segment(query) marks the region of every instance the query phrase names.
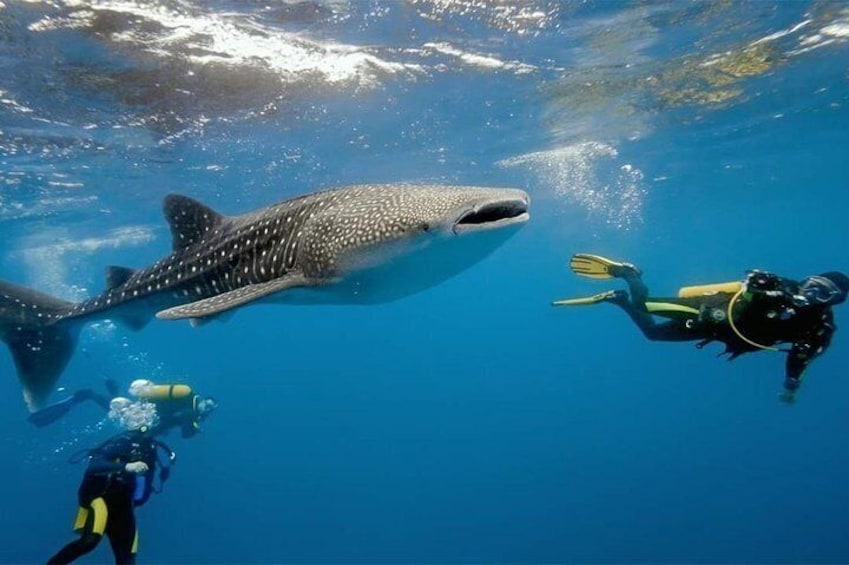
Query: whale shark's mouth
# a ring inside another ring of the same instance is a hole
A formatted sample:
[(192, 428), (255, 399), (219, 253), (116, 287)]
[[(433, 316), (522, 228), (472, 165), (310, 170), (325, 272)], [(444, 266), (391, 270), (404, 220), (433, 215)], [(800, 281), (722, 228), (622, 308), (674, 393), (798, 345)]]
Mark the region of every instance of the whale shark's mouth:
[(518, 199), (486, 203), (465, 212), (455, 221), (453, 228), (455, 234), (503, 228), (507, 226), (526, 222), (529, 218), (527, 200)]

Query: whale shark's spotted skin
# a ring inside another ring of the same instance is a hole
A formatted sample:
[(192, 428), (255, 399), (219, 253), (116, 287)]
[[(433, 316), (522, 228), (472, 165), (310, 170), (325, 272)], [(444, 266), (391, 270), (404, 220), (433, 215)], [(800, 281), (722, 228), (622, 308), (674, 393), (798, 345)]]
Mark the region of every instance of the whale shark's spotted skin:
[(518, 225), (527, 219), (528, 196), (520, 190), (432, 185), (358, 185), (301, 196), (244, 215), (227, 217), (188, 197), (176, 195), (166, 197), (163, 210), (172, 230), (173, 249), (170, 255), (137, 271), (116, 266), (107, 270), (107, 289), (101, 294), (76, 305), (5, 282), (0, 282), (0, 336), (10, 346), (31, 408), (45, 398), (71, 354), (78, 326), (88, 319), (113, 317), (136, 329), (143, 327), (156, 311), (159, 318), (204, 321), (239, 306), (263, 299), (292, 296), (292, 289), (338, 288), (336, 294), (314, 294), (310, 301), (338, 303), (371, 303), (394, 299), (435, 284), (481, 258), (498, 243), (485, 246), (466, 257), (437, 255), (420, 269), (410, 269), (411, 262), (398, 262), (398, 272), (418, 280), (403, 280), (391, 270), (377, 271), (400, 257), (414, 256), (426, 247), (442, 250), (440, 241), (452, 248), (467, 235)]

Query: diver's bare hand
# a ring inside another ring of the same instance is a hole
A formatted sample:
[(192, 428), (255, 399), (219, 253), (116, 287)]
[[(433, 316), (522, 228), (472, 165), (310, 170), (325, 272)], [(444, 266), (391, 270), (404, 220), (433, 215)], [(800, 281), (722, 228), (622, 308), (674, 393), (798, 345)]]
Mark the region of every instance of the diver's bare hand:
[(141, 461), (135, 461), (125, 464), (125, 471), (138, 474), (145, 473), (149, 470), (148, 466), (145, 462)]

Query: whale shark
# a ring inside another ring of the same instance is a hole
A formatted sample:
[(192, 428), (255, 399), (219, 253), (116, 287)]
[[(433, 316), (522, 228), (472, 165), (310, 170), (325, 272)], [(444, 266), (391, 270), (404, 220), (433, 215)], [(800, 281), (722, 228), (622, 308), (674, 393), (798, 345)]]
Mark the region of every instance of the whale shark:
[(143, 269), (107, 266), (105, 291), (78, 304), (0, 280), (0, 338), (9, 346), (28, 408), (33, 412), (43, 406), (72, 354), (81, 326), (90, 321), (109, 318), (138, 331), (154, 318), (165, 320), (188, 319), (194, 325), (228, 317), (236, 308), (259, 303), (304, 304), (377, 304), (393, 301), (434, 286), (476, 263), (501, 245), (529, 219), (529, 196), (519, 189), (436, 185), (366, 184), (327, 190), (296, 197), (242, 215), (226, 216), (190, 197), (172, 194), (164, 198), (163, 211), (172, 233), (172, 253)]

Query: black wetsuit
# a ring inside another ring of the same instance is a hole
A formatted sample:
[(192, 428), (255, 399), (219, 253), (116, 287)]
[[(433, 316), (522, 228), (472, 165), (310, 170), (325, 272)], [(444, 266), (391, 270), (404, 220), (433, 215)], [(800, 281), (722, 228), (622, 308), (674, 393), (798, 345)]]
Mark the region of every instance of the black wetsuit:
[(180, 398), (170, 398), (166, 400), (153, 400), (157, 410), (158, 422), (154, 430), (156, 434), (162, 434), (173, 428), (180, 428), (182, 438), (191, 438), (200, 431), (200, 422), (201, 416), (197, 409), (197, 405), (200, 398), (196, 393)]
[[(731, 359), (741, 354), (762, 349), (742, 339), (741, 335), (750, 341), (768, 347), (783, 343), (788, 344), (784, 388), (790, 395), (799, 387), (805, 370), (814, 358), (827, 350), (836, 329), (832, 309), (828, 305), (808, 304), (798, 301), (799, 282), (773, 276), (769, 288), (753, 289), (751, 284), (746, 292), (736, 299), (732, 313), (736, 332), (728, 320), (728, 306), (736, 293), (724, 292), (687, 298), (649, 298), (647, 288), (638, 275), (624, 277), (630, 288), (630, 302), (625, 296), (613, 301), (627, 313), (648, 339), (659, 341), (701, 341), (699, 348), (712, 341), (723, 342)], [(670, 318), (666, 322), (656, 323), (654, 315)]]
[[(154, 473), (157, 463), (157, 442), (150, 434), (139, 431), (123, 433), (108, 440), (100, 446), (90, 451), (90, 461), (78, 493), (80, 509), (77, 526), (80, 530), (80, 538), (69, 543), (49, 560), (49, 564), (69, 563), (94, 549), (105, 534), (109, 538), (116, 564), (131, 564), (135, 562), (136, 528), (134, 507), (143, 504), (151, 494)], [(134, 461), (144, 461), (149, 468), (144, 474), (133, 473), (126, 470), (124, 465)]]

